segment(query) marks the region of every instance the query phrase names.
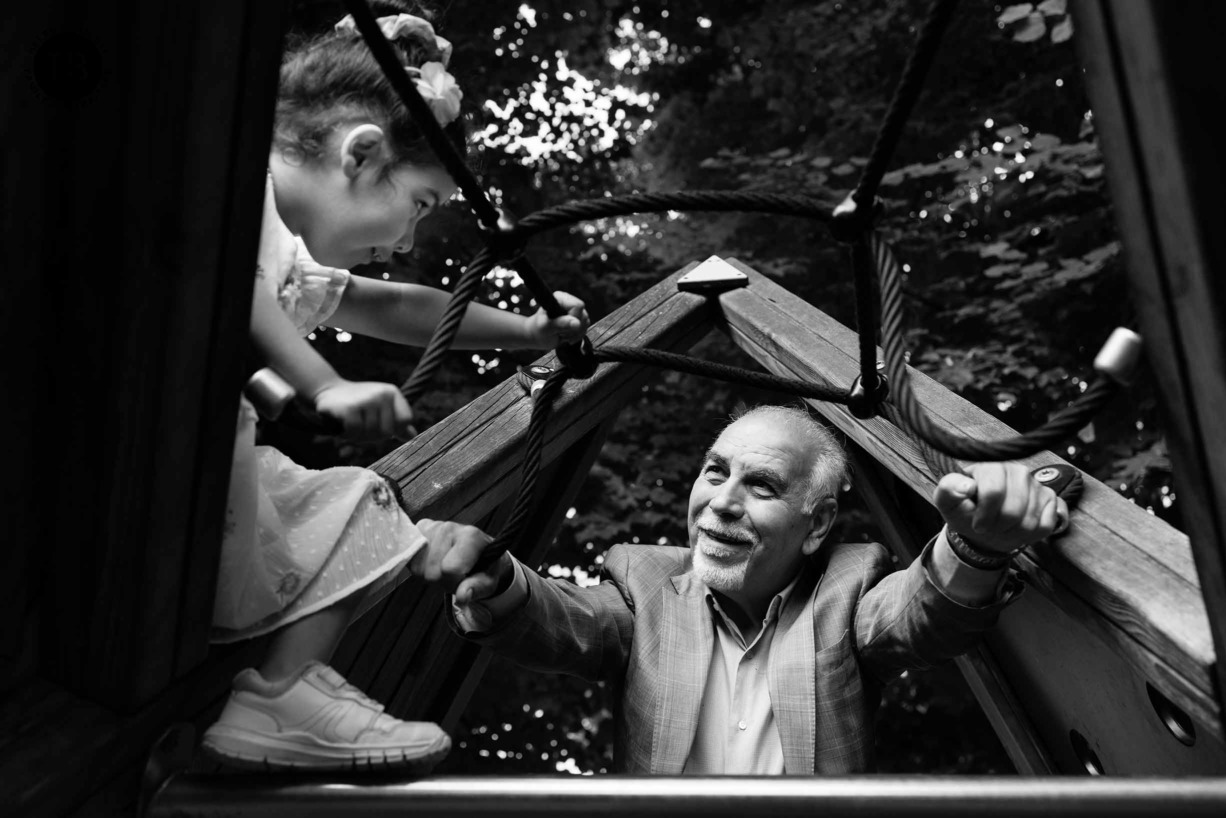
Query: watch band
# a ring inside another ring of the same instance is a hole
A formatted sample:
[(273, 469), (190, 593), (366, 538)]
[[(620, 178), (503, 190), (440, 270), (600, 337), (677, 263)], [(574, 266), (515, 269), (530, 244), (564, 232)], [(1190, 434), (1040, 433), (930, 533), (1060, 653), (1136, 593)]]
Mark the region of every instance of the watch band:
[(969, 543), (957, 532), (946, 526), (946, 537), (954, 554), (961, 562), (969, 567), (989, 571), (1003, 569), (1009, 565), (1013, 556), (1024, 549), (1021, 548), (1008, 552), (995, 552), (977, 547)]

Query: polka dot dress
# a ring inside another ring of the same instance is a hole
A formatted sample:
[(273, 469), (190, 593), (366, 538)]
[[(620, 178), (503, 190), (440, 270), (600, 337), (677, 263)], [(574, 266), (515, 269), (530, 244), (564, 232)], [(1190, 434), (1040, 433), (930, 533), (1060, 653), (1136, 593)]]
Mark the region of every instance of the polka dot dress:
[[(261, 635), (327, 607), (360, 590), (374, 591), (390, 583), (426, 540), (398, 504), (382, 476), (361, 467), (338, 467), (315, 471), (298, 465), (273, 447), (255, 445), (256, 412), (244, 398), (240, 406), (213, 620), (213, 642), (230, 642)], [(304, 336), (332, 315), (348, 280), (348, 272), (316, 265), (276, 215), (269, 187), (267, 192), (259, 264), (260, 283), (273, 287), (283, 308)]]

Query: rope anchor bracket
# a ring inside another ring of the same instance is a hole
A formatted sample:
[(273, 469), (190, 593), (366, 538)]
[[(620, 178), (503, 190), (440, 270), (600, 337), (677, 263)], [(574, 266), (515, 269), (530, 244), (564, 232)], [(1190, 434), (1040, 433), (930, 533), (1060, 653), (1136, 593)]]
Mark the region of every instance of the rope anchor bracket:
[(677, 280), (678, 291), (690, 292), (706, 295), (717, 295), (729, 290), (747, 286), (748, 278), (745, 274), (718, 256), (712, 255)]

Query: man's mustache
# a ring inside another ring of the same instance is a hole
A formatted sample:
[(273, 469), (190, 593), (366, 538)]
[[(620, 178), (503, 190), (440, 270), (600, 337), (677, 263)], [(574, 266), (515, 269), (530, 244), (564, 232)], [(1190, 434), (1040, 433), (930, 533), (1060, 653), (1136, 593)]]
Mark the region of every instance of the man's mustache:
[(700, 531), (721, 539), (741, 543), (752, 546), (756, 543), (756, 539), (751, 532), (736, 528), (727, 526), (717, 522), (708, 522), (700, 519), (697, 526)]

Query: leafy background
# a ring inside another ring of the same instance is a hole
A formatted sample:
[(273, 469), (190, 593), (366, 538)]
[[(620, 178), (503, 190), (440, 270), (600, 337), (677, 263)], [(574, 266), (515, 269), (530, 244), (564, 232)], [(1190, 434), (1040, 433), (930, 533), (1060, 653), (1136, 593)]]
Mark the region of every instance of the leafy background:
[[(451, 68), (461, 82), (477, 148), (475, 169), (497, 203), (520, 215), (563, 201), (642, 191), (713, 189), (844, 194), (854, 185), (928, 6), (915, 0), (758, 0), (535, 0), (529, 4), (467, 0), (435, 6), (437, 28), (456, 45)], [(882, 223), (905, 269), (911, 363), (1019, 431), (1032, 428), (1084, 391), (1095, 352), (1115, 325), (1135, 326), (1095, 127), (1075, 49), (1078, 34), (1062, 0), (1035, 4), (961, 4), (884, 181)], [(715, 253), (738, 258), (848, 325), (854, 325), (852, 278), (845, 254), (816, 223), (759, 215), (672, 213), (592, 221), (533, 239), (529, 258), (550, 284), (584, 298), (594, 319), (604, 316), (680, 266)], [(621, 415), (541, 570), (582, 583), (597, 581), (603, 549), (619, 541), (684, 544), (683, 509), (699, 455), (735, 404), (781, 398), (671, 373), (656, 379)], [(611, 703), (603, 685), (525, 672), (495, 660), (464, 716), (453, 752), (438, 772), (476, 773), (603, 772), (611, 762)], [(953, 665), (903, 677), (887, 689), (877, 729), (882, 772), (1009, 773), (1014, 770)], [(1178, 528), (1181, 522), (1152, 377), (1143, 370), (1129, 392), (1063, 445), (1062, 456)], [(359, 273), (448, 287), (483, 243), (470, 211), (457, 201), (426, 224), (411, 255)], [(536, 356), (493, 350), (452, 354), (416, 410), (419, 429), (438, 421)], [(313, 340), (346, 376), (404, 382), (419, 352), (323, 328)], [(302, 438), (272, 427), (266, 436), (306, 464), (370, 463), (391, 447)], [(511, 272), (495, 269), (482, 296), (490, 304), (523, 312), (535, 308), (530, 295)], [(843, 498), (837, 537), (875, 539), (877, 531), (853, 490)], [(296, 0), (296, 27), (320, 31), (344, 14), (334, 0)], [(749, 363), (730, 343), (713, 336), (694, 350), (701, 356)]]

